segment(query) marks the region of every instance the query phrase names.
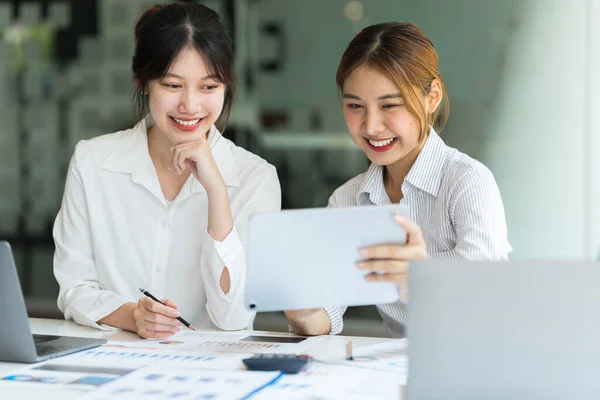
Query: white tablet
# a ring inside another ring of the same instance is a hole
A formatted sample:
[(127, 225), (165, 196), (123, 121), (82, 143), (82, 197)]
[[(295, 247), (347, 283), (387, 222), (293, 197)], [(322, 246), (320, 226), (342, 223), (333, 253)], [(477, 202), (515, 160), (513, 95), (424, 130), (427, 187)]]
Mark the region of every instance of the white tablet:
[(398, 298), (398, 288), (393, 282), (367, 282), (364, 277), (368, 272), (358, 269), (354, 263), (360, 259), (358, 251), (362, 247), (377, 244), (405, 244), (407, 232), (394, 221), (394, 214), (407, 215), (406, 207), (395, 204), (387, 206), (371, 206), (344, 208), (317, 208), (264, 213), (250, 217), (247, 246), (247, 271), (245, 304), (248, 309), (259, 312), (316, 308), (334, 306), (354, 306), (396, 302)]

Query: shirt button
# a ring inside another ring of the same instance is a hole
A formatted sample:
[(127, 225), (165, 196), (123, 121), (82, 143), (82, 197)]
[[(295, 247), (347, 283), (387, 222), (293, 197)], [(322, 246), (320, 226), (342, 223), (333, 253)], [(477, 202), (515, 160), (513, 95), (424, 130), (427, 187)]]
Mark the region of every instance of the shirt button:
[(162, 225), (163, 228), (166, 228), (168, 226), (168, 222), (165, 218), (165, 220), (163, 220)]

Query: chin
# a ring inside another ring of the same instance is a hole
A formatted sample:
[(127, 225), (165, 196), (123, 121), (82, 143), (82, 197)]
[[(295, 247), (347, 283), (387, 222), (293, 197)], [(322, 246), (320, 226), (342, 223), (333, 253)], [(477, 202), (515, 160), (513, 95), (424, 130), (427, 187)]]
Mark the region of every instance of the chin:
[(209, 131), (210, 127), (200, 126), (196, 130), (187, 132), (177, 130), (171, 131), (173, 132), (172, 136), (173, 136), (175, 142), (180, 143), (185, 143), (195, 141), (203, 138), (203, 136)]
[(366, 154), (367, 156), (372, 163), (378, 165), (385, 166), (393, 164), (402, 158), (402, 156), (391, 154), (379, 154), (371, 151)]
[(373, 164), (383, 166), (383, 167), (388, 166), (394, 164), (397, 160), (398, 159), (390, 160), (374, 159), (370, 159), (370, 160)]

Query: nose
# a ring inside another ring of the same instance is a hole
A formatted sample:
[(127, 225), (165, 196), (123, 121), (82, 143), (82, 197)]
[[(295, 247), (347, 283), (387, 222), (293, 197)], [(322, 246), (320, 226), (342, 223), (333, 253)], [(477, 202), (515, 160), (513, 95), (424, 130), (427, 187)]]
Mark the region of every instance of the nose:
[(185, 114), (195, 115), (202, 110), (202, 96), (198, 93), (193, 90), (186, 90), (182, 92), (178, 111)]
[(376, 136), (384, 131), (384, 126), (383, 121), (380, 114), (377, 110), (369, 110), (366, 114), (363, 123), (363, 129), (366, 135), (371, 136)]

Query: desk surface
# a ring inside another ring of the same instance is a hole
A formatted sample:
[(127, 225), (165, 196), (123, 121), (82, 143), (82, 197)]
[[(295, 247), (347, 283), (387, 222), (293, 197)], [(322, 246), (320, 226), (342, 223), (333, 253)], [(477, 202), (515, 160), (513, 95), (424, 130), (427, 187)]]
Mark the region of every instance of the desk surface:
[[(71, 321), (30, 318), (30, 325), (33, 333), (63, 336), (75, 336), (106, 339), (110, 341), (135, 341), (142, 340), (135, 333), (120, 331), (103, 331), (92, 328), (80, 326)], [(354, 349), (391, 340), (387, 338), (336, 336), (326, 336), (305, 352), (313, 357), (338, 356), (344, 356), (346, 343), (351, 339)], [(13, 398), (29, 399), (35, 396), (43, 396), (45, 400), (54, 399), (69, 399), (73, 398), (59, 388), (54, 392), (45, 385), (42, 389), (37, 385), (11, 385), (11, 382), (0, 381), (0, 398), (4, 399)], [(0, 375), (32, 364), (6, 363), (0, 362)], [(248, 331), (246, 332), (283, 336), (290, 336), (290, 334), (278, 332)]]

